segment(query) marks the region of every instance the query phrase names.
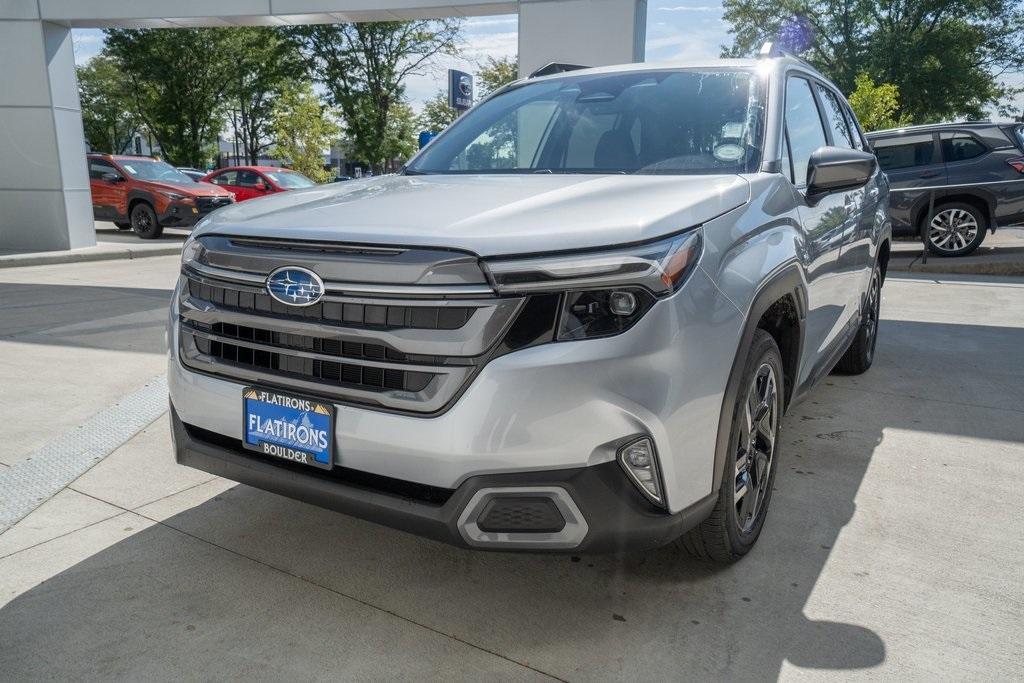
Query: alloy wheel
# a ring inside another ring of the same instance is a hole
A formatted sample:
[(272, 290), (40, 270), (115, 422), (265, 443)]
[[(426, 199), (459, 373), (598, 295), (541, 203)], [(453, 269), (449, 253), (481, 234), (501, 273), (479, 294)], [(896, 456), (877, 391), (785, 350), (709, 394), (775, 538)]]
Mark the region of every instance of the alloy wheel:
[(773, 365), (762, 363), (755, 374), (748, 390), (744, 406), (744, 422), (739, 426), (741, 430), (736, 458), (734, 502), (736, 507), (736, 523), (742, 533), (750, 532), (755, 526), (769, 487), (772, 459), (774, 454), (779, 414), (778, 383)]
[(879, 320), (880, 304), (880, 276), (877, 270), (872, 273), (871, 283), (868, 292), (868, 297), (864, 313), (865, 336), (867, 343), (867, 357), (869, 361), (872, 359), (877, 339), (877, 333)]
[(946, 252), (954, 252), (965, 248), (974, 241), (979, 231), (979, 223), (972, 214), (964, 209), (950, 208), (939, 212), (932, 218), (929, 228), (929, 240), (936, 249)]

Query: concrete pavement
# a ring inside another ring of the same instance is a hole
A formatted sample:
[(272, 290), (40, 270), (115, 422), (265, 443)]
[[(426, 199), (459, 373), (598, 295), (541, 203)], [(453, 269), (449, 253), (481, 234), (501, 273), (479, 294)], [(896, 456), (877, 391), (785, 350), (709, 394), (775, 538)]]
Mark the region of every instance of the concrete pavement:
[(96, 230), (97, 245), (62, 251), (30, 252), (0, 250), (0, 269), (54, 264), (136, 259), (149, 257), (173, 255), (179, 253), (182, 244), (191, 231), (176, 229), (166, 229), (160, 238), (153, 240), (142, 240), (132, 232), (119, 230), (112, 223), (96, 221), (94, 225)]
[[(770, 516), (759, 546), (739, 564), (724, 569), (693, 562), (672, 547), (645, 555), (583, 557), (480, 553), (456, 549), (208, 476), (173, 464), (166, 415), (159, 418), (0, 537), (0, 677), (15, 680), (50, 678), (145, 680), (196, 679), (614, 679), (1020, 679), (1024, 673), (1017, 651), (1024, 632), (1024, 547), (1014, 500), (1024, 481), (1024, 363), (1024, 280), (904, 275), (886, 282), (876, 367), (859, 378), (832, 376), (784, 420), (782, 453)], [(31, 422), (5, 441), (16, 453), (37, 450), (44, 406), (60, 419), (50, 433), (68, 429), (147, 380), (162, 358), (152, 324), (168, 292), (177, 262), (169, 259), (12, 270), (0, 276), (0, 293), (18, 278), (41, 282), (51, 327), (2, 309), (0, 372), (19, 372), (18, 392), (0, 395), (1, 423)], [(83, 373), (72, 392), (49, 365), (65, 363), (57, 352), (69, 355), (63, 370)]]
[(999, 228), (994, 234), (987, 235), (981, 246), (974, 252), (966, 256), (947, 258), (939, 257), (929, 253), (927, 259), (922, 258), (922, 244), (915, 240), (898, 240), (894, 242), (889, 269), (893, 271), (905, 271), (921, 273), (995, 275), (1024, 276), (1024, 227)]

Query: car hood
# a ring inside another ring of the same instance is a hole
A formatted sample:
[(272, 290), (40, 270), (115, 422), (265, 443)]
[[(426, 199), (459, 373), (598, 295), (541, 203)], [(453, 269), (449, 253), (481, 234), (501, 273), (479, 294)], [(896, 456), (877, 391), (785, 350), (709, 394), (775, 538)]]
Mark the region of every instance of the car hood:
[(703, 223), (749, 201), (749, 184), (737, 175), (691, 176), (512, 174), (508, 175), (460, 175), (386, 176), (281, 193), (225, 207), (210, 215), (195, 233), (317, 240), (384, 245), (445, 247), (490, 256), (597, 247), (648, 240)]

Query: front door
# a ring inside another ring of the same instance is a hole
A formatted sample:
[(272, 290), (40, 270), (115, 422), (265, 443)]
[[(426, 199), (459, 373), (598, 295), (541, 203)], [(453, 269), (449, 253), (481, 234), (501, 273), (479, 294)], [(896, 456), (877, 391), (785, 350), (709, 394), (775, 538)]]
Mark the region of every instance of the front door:
[[(803, 374), (796, 382), (798, 388), (820, 375), (840, 344), (844, 343), (851, 316), (850, 274), (841, 269), (840, 257), (843, 246), (854, 232), (859, 214), (857, 193), (839, 192), (816, 198), (807, 198), (799, 210), (804, 238), (804, 259), (808, 282), (808, 308), (801, 366)], [(787, 78), (785, 122), (793, 168), (794, 185), (806, 196), (808, 168), (811, 155), (816, 149), (828, 145), (830, 140), (810, 80), (794, 75)]]

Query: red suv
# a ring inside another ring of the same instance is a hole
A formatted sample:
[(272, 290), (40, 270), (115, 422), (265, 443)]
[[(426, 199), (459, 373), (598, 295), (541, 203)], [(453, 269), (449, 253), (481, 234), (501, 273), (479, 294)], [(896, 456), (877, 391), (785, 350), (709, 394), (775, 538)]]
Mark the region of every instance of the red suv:
[(265, 166), (237, 166), (216, 170), (202, 179), (205, 182), (223, 187), (233, 193), (237, 202), (279, 192), (310, 187), (317, 184), (299, 172), (279, 167)]
[(229, 191), (193, 180), (167, 163), (151, 157), (101, 154), (88, 154), (88, 160), (94, 219), (113, 221), (119, 229), (133, 229), (142, 239), (154, 239), (160, 236), (164, 227), (190, 227), (209, 212), (233, 202), (234, 198)]

